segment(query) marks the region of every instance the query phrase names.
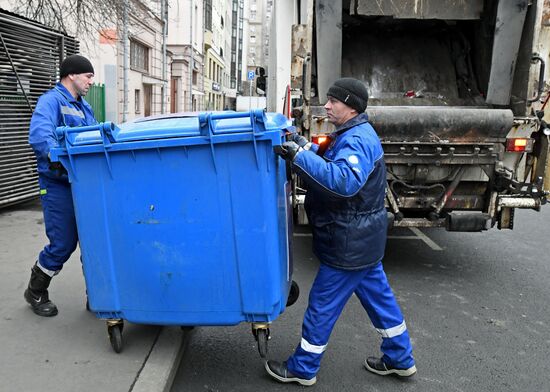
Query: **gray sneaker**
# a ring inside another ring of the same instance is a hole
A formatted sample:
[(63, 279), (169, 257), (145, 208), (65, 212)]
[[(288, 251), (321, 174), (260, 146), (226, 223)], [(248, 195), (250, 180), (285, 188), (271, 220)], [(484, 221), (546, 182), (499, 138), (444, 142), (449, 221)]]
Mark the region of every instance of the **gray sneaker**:
[(301, 385), (308, 386), (314, 385), (316, 383), (316, 379), (315, 375), (312, 379), (301, 378), (288, 371), (286, 362), (278, 362), (269, 360), (265, 362), (265, 368), (268, 374), (275, 379), (280, 382), (287, 383), (291, 382), (295, 382)]
[(415, 374), (417, 370), (415, 365), (407, 369), (395, 368), (391, 366), (386, 364), (381, 358), (372, 357), (368, 357), (364, 364), (367, 370), (376, 374), (384, 376), (391, 375), (393, 374), (402, 377), (409, 377)]

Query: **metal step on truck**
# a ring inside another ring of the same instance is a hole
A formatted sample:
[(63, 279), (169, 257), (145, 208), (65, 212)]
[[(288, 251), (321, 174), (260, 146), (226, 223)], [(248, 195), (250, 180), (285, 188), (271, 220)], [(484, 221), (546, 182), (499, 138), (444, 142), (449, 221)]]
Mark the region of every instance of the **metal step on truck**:
[[(295, 3), (299, 21), (292, 26), (292, 52), (289, 103), (299, 131), (317, 142), (334, 130), (325, 115), (326, 90), (338, 77), (354, 77), (363, 81), (369, 90), (368, 115), (383, 144), (387, 169), (387, 208), (394, 227), (444, 227), (450, 231), (483, 231), (495, 226), (501, 229), (513, 229), (516, 208), (539, 209), (546, 203), (550, 191), (549, 142), (550, 129), (544, 119), (544, 107), (548, 101), (548, 86), (543, 82), (550, 38), (546, 27), (546, 42), (542, 42), (541, 27), (549, 25), (550, 1), (496, 0), (378, 0), (310, 0)], [(294, 199), (299, 224), (306, 221), (302, 205), (305, 193), (296, 181)]]

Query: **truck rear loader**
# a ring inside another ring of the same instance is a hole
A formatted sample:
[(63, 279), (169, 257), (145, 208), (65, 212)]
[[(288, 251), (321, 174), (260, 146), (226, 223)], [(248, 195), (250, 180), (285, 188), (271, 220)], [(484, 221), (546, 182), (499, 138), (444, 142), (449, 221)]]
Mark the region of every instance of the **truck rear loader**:
[[(548, 149), (550, 131), (544, 119), (542, 103), (548, 96), (548, 87), (544, 84), (545, 64), (548, 56), (547, 41), (544, 58), (539, 52), (539, 36), (550, 11), (550, 1), (444, 0), (310, 0), (293, 2), (297, 22), (292, 27), (292, 51), (287, 106), (301, 133), (315, 141), (320, 141), (334, 129), (325, 115), (326, 90), (339, 77), (353, 77), (363, 81), (369, 90), (368, 115), (383, 144), (387, 169), (387, 208), (393, 225), (403, 227), (444, 227), (450, 231), (481, 231), (496, 226), (500, 229), (513, 229), (515, 208), (538, 209), (546, 203), (550, 188)], [(299, 222), (305, 221), (302, 205), (304, 191), (297, 180), (294, 196)], [(277, 7), (285, 7), (283, 3), (275, 2), (272, 35), (278, 36), (282, 25)], [(268, 79), (268, 90), (277, 86), (277, 76)], [(273, 70), (281, 60), (274, 57), (270, 65)]]

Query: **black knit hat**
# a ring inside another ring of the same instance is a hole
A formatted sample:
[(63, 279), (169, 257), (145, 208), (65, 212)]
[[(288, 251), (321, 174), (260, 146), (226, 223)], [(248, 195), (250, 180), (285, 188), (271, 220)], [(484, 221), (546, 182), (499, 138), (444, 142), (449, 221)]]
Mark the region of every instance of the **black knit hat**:
[(60, 79), (70, 74), (94, 73), (93, 67), (90, 61), (86, 58), (82, 56), (78, 55), (72, 55), (65, 58), (61, 64), (60, 69)]
[(363, 113), (367, 107), (368, 97), (368, 92), (363, 82), (356, 79), (347, 77), (336, 80), (328, 90), (327, 95), (335, 98), (350, 107), (354, 109), (359, 113)]

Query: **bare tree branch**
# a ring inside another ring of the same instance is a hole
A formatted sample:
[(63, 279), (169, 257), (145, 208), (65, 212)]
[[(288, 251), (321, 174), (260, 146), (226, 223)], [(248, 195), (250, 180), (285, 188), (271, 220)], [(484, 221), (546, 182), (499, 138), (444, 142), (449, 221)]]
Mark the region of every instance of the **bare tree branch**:
[[(97, 37), (106, 29), (112, 29), (122, 25), (122, 17), (125, 0), (77, 0), (73, 1), (57, 0), (20, 0), (15, 11), (20, 14), (75, 37)], [(132, 0), (128, 0), (128, 14), (134, 16), (128, 21), (132, 27), (132, 20), (141, 21), (147, 20), (151, 7), (156, 8), (160, 0)], [(121, 37), (121, 29), (117, 29), (119, 40)], [(88, 41), (81, 42), (88, 48)], [(150, 3), (145, 5), (146, 1)]]

